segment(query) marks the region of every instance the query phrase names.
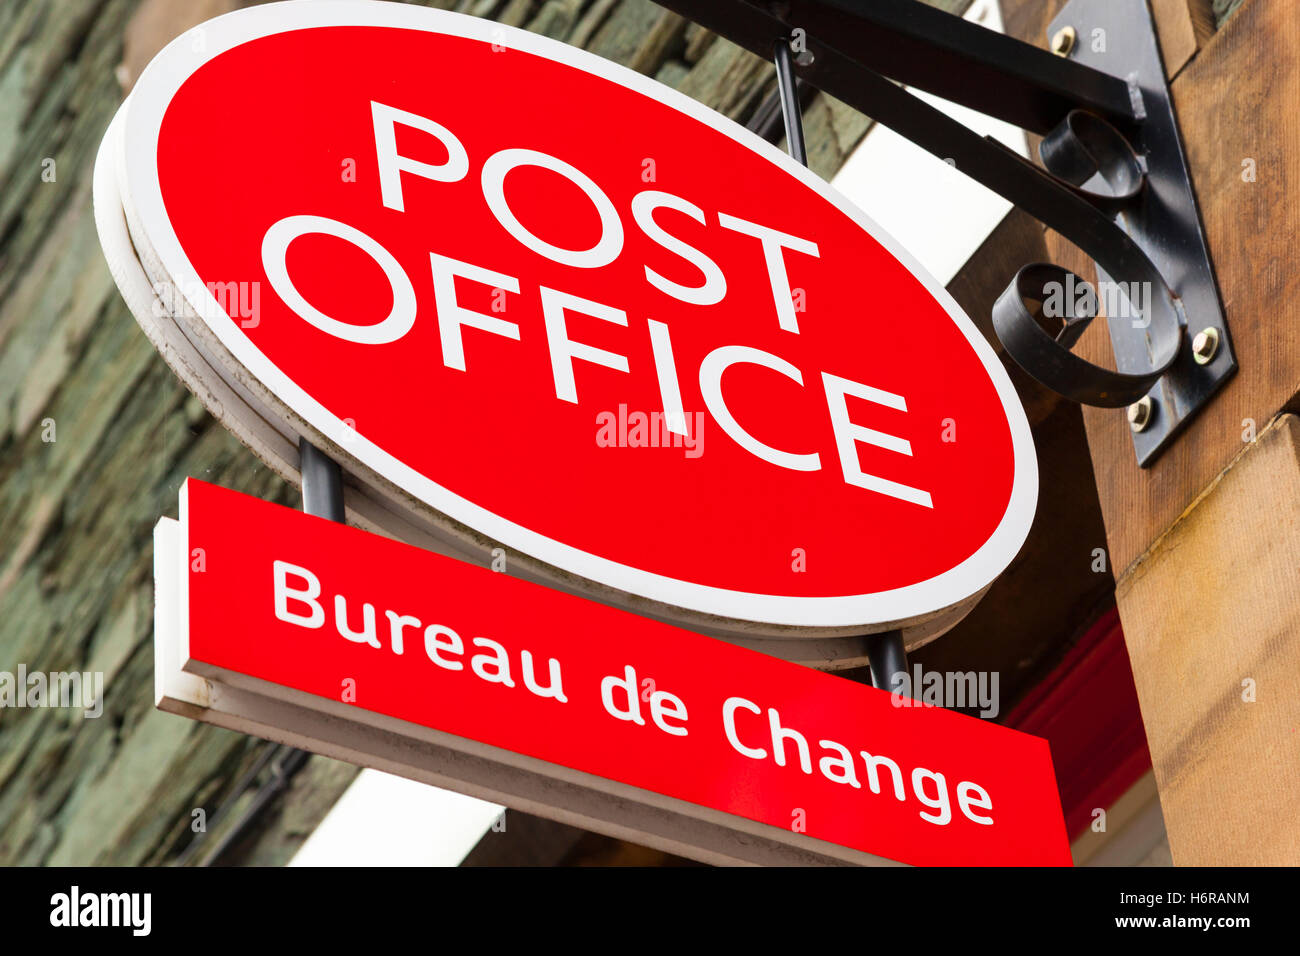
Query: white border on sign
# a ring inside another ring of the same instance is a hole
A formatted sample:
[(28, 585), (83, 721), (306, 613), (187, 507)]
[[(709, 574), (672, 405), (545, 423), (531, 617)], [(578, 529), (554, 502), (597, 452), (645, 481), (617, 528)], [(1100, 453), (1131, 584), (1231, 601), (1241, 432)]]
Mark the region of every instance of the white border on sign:
[[(1034, 517), (1038, 483), (1037, 462), (1028, 422), (1011, 382), (993, 350), (948, 292), (904, 249), (832, 187), (777, 148), (700, 103), (645, 76), (574, 47), (498, 23), (449, 12), (370, 0), (291, 0), (235, 11), (202, 24), (203, 44), (195, 44), (187, 33), (172, 41), (146, 68), (132, 94), (118, 167), (124, 179), (123, 204), (137, 218), (165, 270), (231, 358), (271, 392), (273, 398), (359, 462), (455, 522), (554, 567), (617, 590), (695, 612), (763, 624), (817, 628), (867, 626), (922, 617), (962, 602), (992, 582), (1019, 552)], [(878, 241), (918, 279), (962, 331), (995, 386), (1011, 431), (1015, 469), (1009, 502), (999, 526), (977, 552), (949, 571), (918, 583), (889, 591), (829, 597), (804, 597), (750, 593), (692, 583), (631, 567), (581, 550), (523, 527), (451, 492), (361, 436), (316, 401), (257, 349), (226, 316), (187, 258), (165, 212), (156, 166), (157, 143), (163, 115), (174, 94), (197, 69), (226, 51), (256, 38), (299, 29), (340, 25), (376, 26), (423, 30), (494, 43), (559, 62), (650, 97), (730, 137), (826, 198)]]

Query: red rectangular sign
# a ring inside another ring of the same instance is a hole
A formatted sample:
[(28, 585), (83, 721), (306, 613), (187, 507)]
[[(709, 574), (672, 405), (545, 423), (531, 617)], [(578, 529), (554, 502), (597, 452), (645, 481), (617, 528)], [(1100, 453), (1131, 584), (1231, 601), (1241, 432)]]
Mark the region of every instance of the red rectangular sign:
[(1070, 864), (1070, 855), (1048, 745), (1044, 740), (939, 708), (903, 705), (896, 695), (190, 479), (182, 494), (182, 520), (188, 532), (188, 671), (239, 674), (343, 704), (831, 843), (912, 864)]

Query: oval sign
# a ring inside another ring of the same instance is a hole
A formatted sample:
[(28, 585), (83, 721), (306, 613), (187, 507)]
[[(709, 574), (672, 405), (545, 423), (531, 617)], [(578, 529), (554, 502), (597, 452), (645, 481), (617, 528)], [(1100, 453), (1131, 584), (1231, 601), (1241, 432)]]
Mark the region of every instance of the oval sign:
[(266, 5), (218, 18), (173, 42), (144, 72), (126, 111), (121, 193), (143, 258), (154, 258), (195, 311), (218, 362), (293, 424), (303, 423), (345, 456), (344, 469), (400, 487), (450, 528), (491, 541), (633, 604), (816, 633), (920, 619), (967, 600), (991, 582), (1018, 551), (1033, 517), (1038, 479), (1029, 425), (997, 356), (948, 294), (862, 212), (782, 152), (683, 94), (575, 48), (484, 20), (395, 4), (315, 2)]

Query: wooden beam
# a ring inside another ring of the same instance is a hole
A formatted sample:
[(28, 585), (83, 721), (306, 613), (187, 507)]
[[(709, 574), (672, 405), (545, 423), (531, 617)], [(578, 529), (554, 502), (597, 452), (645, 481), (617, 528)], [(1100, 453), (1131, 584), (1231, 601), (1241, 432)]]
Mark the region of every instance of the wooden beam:
[(1215, 32), (1215, 18), (1211, 0), (1150, 0), (1167, 78), (1174, 78)]
[[(1300, 627), (1300, 592), (1293, 584), (1300, 557), (1300, 417), (1300, 349), (1295, 340), (1300, 279), (1289, 266), (1300, 229), (1294, 203), (1294, 157), (1300, 153), (1300, 126), (1292, 106), (1300, 97), (1296, 52), (1300, 27), (1287, 0), (1248, 0), (1208, 43), (1192, 9), (1174, 0), (1154, 0), (1182, 135), (1241, 370), (1150, 469), (1139, 469), (1123, 412), (1084, 408), (1091, 457), (1117, 584), (1117, 601), (1144, 721), (1173, 861), (1180, 865), (1300, 865), (1300, 795), (1293, 786), (1300, 773), (1300, 667), (1287, 639)], [(1049, 258), (1093, 280), (1096, 272), (1076, 248), (1049, 232)], [(1081, 355), (1100, 364), (1113, 364), (1105, 326), (1097, 322), (1077, 347)]]
[(1300, 418), (1290, 414), (1280, 416), (1201, 494), (1118, 585), (1117, 596), (1174, 861), (1177, 865), (1300, 865), (1300, 689), (1300, 672), (1293, 637), (1300, 629), (1300, 590), (1294, 585), (1300, 561)]
[[(1295, 156), (1300, 155), (1300, 123), (1293, 104), (1300, 102), (1300, 70), (1296, 69), (1296, 49), (1300, 47), (1300, 23), (1289, 0), (1249, 0), (1172, 84), (1197, 196), (1241, 370), (1192, 422), (1184, 434), (1147, 470), (1136, 466), (1129, 428), (1122, 411), (1085, 408), (1084, 415), (1114, 569), (1121, 575), (1178, 517), (1254, 435), (1280, 411), (1296, 409), (1300, 382), (1300, 272), (1290, 267), (1300, 230), (1293, 199), (1296, 188)], [(1081, 356), (1104, 365), (1112, 362), (1106, 329), (1096, 322), (1076, 347)], [(1050, 259), (1093, 279), (1092, 267), (1073, 246), (1048, 233)]]

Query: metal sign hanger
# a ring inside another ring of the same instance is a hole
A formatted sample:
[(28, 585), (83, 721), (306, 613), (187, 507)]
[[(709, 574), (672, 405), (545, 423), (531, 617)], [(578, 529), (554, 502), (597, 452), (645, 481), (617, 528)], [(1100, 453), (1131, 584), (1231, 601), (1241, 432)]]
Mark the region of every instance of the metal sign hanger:
[[(1146, 0), (1071, 0), (1050, 27), (1052, 53), (911, 0), (792, 0), (768, 3), (745, 0), (659, 0), (664, 5), (765, 58), (775, 55), (789, 134), (795, 70), (801, 79), (869, 115), (1020, 207), (1073, 243), (1097, 263), (1097, 287), (1059, 266), (1034, 262), (1019, 271), (993, 308), (993, 325), (1008, 354), (1039, 382), (1076, 402), (1110, 408), (1127, 407), (1138, 463), (1147, 467), (1237, 368)], [(895, 84), (915, 87), (1042, 135), (1039, 167), (990, 138), (982, 137)], [(1069, 351), (1104, 303), (1117, 369), (1096, 366)]]

